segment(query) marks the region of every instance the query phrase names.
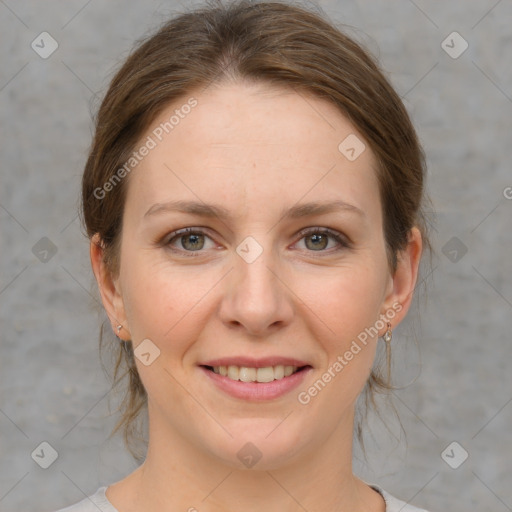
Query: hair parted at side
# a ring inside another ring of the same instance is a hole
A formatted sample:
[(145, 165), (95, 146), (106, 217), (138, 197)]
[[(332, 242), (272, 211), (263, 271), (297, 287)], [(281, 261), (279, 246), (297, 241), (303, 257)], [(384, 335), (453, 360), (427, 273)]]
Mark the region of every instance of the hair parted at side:
[[(395, 271), (400, 251), (406, 247), (410, 230), (416, 225), (422, 233), (425, 247), (430, 248), (423, 206), (424, 200), (425, 159), (415, 131), (403, 103), (374, 60), (362, 47), (322, 16), (305, 8), (287, 3), (242, 0), (228, 3), (214, 2), (172, 18), (133, 51), (113, 78), (96, 116), (95, 133), (83, 174), (81, 202), (83, 222), (89, 239), (98, 234), (104, 249), (105, 264), (115, 278), (119, 271), (119, 249), (126, 190), (130, 181), (128, 176), (99, 197), (97, 193), (129, 159), (140, 139), (160, 112), (171, 102), (188, 97), (195, 91), (227, 80), (261, 82), (294, 89), (329, 101), (354, 124), (370, 147), (378, 162), (377, 172), (383, 211), (383, 226), (390, 270)], [(120, 411), (122, 415), (113, 432), (123, 429), (126, 446), (137, 460), (144, 458), (134, 450), (133, 442), (139, 432), (137, 425), (141, 411), (147, 406), (147, 396), (136, 368), (131, 343), (120, 343), (112, 336), (112, 344), (116, 343), (113, 379), (115, 387), (128, 375), (129, 383)], [(389, 388), (389, 361), (387, 378), (374, 368), (365, 387), (366, 402), (373, 401), (373, 392)], [(100, 351), (104, 348), (103, 327), (100, 333)], [(356, 430), (361, 441), (360, 424)]]

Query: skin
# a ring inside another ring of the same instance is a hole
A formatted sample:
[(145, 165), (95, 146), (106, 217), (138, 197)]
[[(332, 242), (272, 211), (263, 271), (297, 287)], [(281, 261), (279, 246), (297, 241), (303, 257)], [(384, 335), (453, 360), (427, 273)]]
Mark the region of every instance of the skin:
[[(148, 338), (160, 349), (160, 356), (148, 367), (137, 360), (137, 367), (149, 397), (149, 449), (145, 463), (126, 478), (108, 487), (107, 497), (120, 512), (194, 510), (202, 512), (322, 510), (384, 512), (383, 497), (352, 474), (352, 450), (355, 401), (362, 390), (372, 368), (378, 337), (370, 338), (366, 346), (305, 406), (297, 401), (297, 392), (307, 390), (349, 347), (358, 335), (398, 303), (402, 306), (391, 321), (394, 329), (409, 310), (422, 248), (419, 230), (412, 228), (407, 248), (399, 255), (398, 270), (392, 275), (387, 262), (375, 159), (369, 147), (352, 163), (337, 148), (350, 133), (365, 139), (335, 107), (321, 99), (263, 84), (224, 83), (193, 94), (199, 104), (146, 156), (129, 177), (123, 224), (119, 275), (113, 277), (104, 266), (97, 236), (91, 240), (91, 260), (103, 302), (113, 327), (123, 324), (119, 336), (137, 346)], [(218, 390), (197, 366), (208, 359), (237, 355), (280, 355), (303, 359), (313, 367), (299, 388), (268, 402), (254, 402), (233, 398)], [(169, 211), (144, 217), (152, 205), (179, 199), (222, 204), (233, 216), (225, 220)], [(363, 213), (347, 210), (290, 220), (281, 218), (281, 211), (300, 203), (341, 199)], [(341, 233), (350, 241), (346, 248), (332, 238), (314, 245), (314, 229), (306, 236), (300, 234), (301, 229), (326, 227)], [(260, 256), (250, 264), (238, 255), (235, 248), (249, 235), (264, 249)], [(263, 456), (252, 469), (246, 469), (236, 454), (247, 442), (252, 442)], [(205, 238), (169, 237), (173, 232), (184, 227), (204, 228)], [(189, 98), (168, 105), (140, 141)]]

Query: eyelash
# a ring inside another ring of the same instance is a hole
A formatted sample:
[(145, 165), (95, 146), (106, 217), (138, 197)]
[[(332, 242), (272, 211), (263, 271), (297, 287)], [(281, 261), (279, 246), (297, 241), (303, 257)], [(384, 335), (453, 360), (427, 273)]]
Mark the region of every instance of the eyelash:
[[(299, 232), (300, 237), (299, 241), (307, 236), (315, 234), (328, 235), (338, 243), (339, 247), (329, 250), (307, 251), (313, 253), (317, 252), (330, 254), (337, 251), (349, 248), (351, 246), (347, 239), (339, 232), (326, 228), (315, 227), (313, 228), (305, 228)], [(205, 231), (200, 228), (193, 228), (189, 227), (173, 232), (162, 241), (162, 245), (168, 248), (173, 252), (187, 255), (184, 257), (198, 257), (204, 252), (203, 250), (193, 251), (189, 251), (172, 247), (171, 242), (187, 235), (204, 235), (210, 238), (206, 231)]]

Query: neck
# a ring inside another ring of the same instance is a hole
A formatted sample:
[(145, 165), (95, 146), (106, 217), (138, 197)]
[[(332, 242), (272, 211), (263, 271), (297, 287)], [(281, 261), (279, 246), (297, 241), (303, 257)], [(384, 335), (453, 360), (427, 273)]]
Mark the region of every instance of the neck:
[(239, 469), (209, 456), (199, 447), (192, 445), (174, 433), (156, 427), (150, 423), (149, 430), (150, 441), (145, 462), (129, 477), (124, 492), (110, 493), (109, 498), (121, 512), (136, 510), (167, 512), (182, 510), (193, 512), (224, 512), (230, 510), (285, 512), (328, 510), (343, 512), (354, 511), (385, 512), (383, 498), (352, 474), (353, 409), (327, 440), (323, 440), (308, 453), (294, 458), (284, 465), (275, 468), (255, 469)]

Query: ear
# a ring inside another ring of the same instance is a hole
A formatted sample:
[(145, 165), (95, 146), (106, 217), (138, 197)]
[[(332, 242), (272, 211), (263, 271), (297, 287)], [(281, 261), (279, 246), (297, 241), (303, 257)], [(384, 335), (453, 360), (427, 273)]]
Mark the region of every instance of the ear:
[(380, 312), (385, 315), (387, 311), (394, 310), (396, 314), (390, 322), (392, 327), (396, 327), (403, 319), (407, 313), (411, 304), (417, 280), (419, 265), (422, 253), (423, 246), (421, 233), (418, 228), (414, 227), (410, 230), (406, 248), (399, 252), (396, 271), (390, 279), (390, 284), (388, 293), (383, 304), (384, 310)]
[[(113, 279), (111, 274), (104, 261), (104, 249), (98, 233), (92, 237), (90, 244), (90, 256), (92, 268), (98, 285), (103, 305), (109, 318), (114, 333), (120, 338), (126, 341), (130, 340), (130, 334), (126, 318), (124, 304), (118, 279)], [(121, 324), (121, 330), (116, 329)]]

